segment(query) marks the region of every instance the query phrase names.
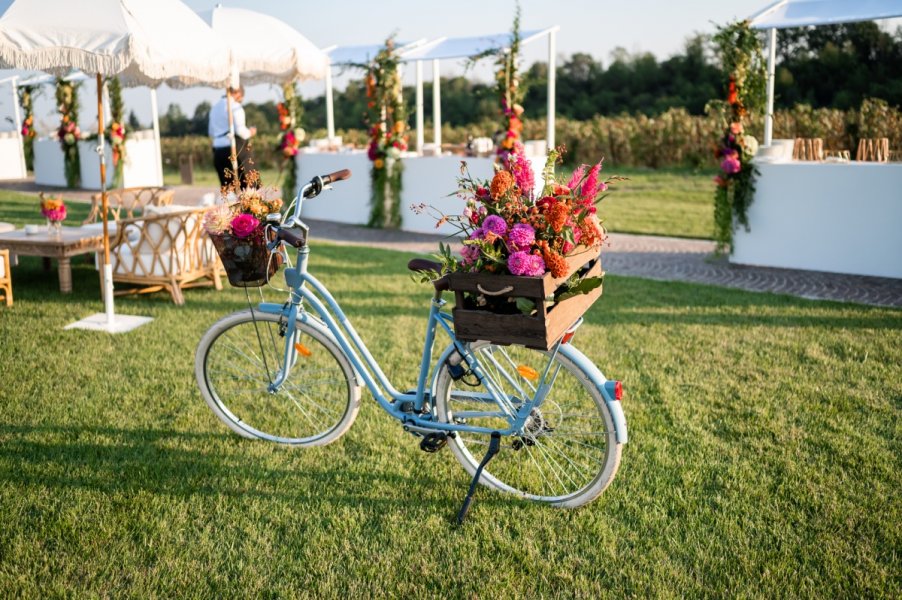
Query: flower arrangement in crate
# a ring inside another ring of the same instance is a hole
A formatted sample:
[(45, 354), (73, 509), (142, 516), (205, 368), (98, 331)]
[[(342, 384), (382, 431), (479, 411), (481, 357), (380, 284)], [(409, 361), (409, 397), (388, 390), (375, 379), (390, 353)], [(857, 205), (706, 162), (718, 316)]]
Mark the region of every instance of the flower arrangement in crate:
[[(536, 190), (534, 174), (529, 160), (521, 154), (512, 154), (489, 182), (474, 180), (462, 162), (459, 195), (467, 199), (461, 215), (440, 215), (439, 224), (449, 223), (456, 226), (465, 238), (459, 255), (452, 254), (449, 246), (440, 245), (441, 272), (450, 274), (451, 289), (456, 293), (455, 334), (462, 340), (488, 339), (496, 343), (519, 343), (532, 347), (550, 348), (601, 294), (603, 275), (599, 259), (606, 232), (597, 215), (597, 206), (611, 183), (622, 178), (599, 179), (603, 163), (578, 167), (566, 182), (554, 180), (554, 166), (560, 159), (560, 150), (551, 150), (544, 171), (544, 187)], [(424, 273), (425, 278), (435, 278), (436, 273)]]
[(281, 264), (281, 253), (270, 252), (267, 247), (266, 223), (269, 215), (279, 213), (283, 205), (282, 198), (275, 197), (272, 189), (255, 187), (256, 172), (252, 171), (248, 176), (247, 187), (237, 191), (233, 188), (223, 188), (223, 202), (206, 212), (203, 223), (204, 229), (211, 239), (226, 270), (230, 284), (237, 287), (258, 287), (265, 284)]
[(67, 208), (61, 196), (57, 198), (47, 198), (40, 192), (40, 207), (41, 213), (47, 220), (48, 234), (61, 234), (61, 226), (67, 215)]

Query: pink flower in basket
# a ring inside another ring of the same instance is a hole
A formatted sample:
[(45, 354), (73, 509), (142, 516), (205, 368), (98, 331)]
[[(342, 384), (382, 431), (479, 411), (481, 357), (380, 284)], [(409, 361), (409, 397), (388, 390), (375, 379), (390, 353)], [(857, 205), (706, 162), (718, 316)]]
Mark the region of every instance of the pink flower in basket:
[(525, 251), (519, 251), (511, 254), (508, 258), (507, 266), (509, 270), (513, 275), (539, 277), (543, 276), (546, 269), (546, 266), (542, 257), (536, 254), (530, 254)]
[(257, 218), (250, 214), (242, 213), (234, 217), (231, 224), (232, 233), (239, 238), (245, 238), (249, 236), (257, 229), (261, 222)]

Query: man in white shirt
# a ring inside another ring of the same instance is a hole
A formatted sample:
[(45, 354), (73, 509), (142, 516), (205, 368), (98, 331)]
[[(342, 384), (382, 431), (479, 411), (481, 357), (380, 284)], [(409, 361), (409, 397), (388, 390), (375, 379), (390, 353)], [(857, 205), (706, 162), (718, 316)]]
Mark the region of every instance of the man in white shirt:
[[(231, 185), (234, 176), (231, 161), (231, 145), (227, 99), (224, 95), (211, 109), (209, 114), (208, 133), (212, 140), (214, 165), (219, 177), (220, 183), (223, 187)], [(253, 163), (249, 141), (256, 133), (256, 127), (246, 127), (245, 112), (241, 104), (244, 97), (244, 88), (231, 89), (232, 101), (232, 112), (236, 145), (238, 168), (238, 181), (243, 188), (247, 172)]]

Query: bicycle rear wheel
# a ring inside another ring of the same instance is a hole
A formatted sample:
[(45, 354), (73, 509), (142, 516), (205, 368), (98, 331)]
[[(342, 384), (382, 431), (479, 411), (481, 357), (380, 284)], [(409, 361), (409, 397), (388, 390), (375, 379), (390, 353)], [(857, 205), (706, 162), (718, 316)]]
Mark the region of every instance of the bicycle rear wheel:
[[(613, 418), (601, 394), (590, 377), (561, 351), (551, 359), (550, 353), (517, 346), (498, 346), (485, 342), (476, 342), (470, 346), (486, 376), (479, 382), (472, 374), (456, 382), (445, 365), (437, 377), (435, 404), (438, 419), (442, 421), (503, 430), (509, 427), (508, 418), (501, 413), (488, 390), (490, 386), (504, 391), (515, 411), (534, 395), (547, 365), (552, 360), (546, 382), (549, 386), (545, 400), (532, 411), (520, 435), (503, 437), (500, 451), (482, 472), (480, 482), (486, 486), (529, 499), (564, 507), (577, 507), (592, 501), (609, 485), (618, 470), (622, 448), (616, 439)], [(448, 442), (452, 453), (472, 477), (488, 448), (489, 435), (458, 431)]]
[(267, 388), (285, 366), (285, 338), (280, 335), (280, 316), (245, 310), (230, 315), (215, 323), (201, 339), (195, 356), (195, 375), (205, 401), (217, 416), (235, 432), (245, 437), (298, 446), (320, 446), (334, 441), (350, 428), (359, 410), (360, 395), (353, 369), (343, 352), (327, 335), (317, 329), (297, 321), (294, 343), (297, 350), (288, 381), (273, 394)]

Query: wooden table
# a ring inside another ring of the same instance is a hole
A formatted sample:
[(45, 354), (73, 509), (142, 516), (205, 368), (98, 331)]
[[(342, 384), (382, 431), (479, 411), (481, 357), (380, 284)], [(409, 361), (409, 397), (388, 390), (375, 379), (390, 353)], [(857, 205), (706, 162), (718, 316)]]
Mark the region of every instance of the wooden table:
[(60, 289), (61, 293), (72, 293), (71, 257), (99, 251), (103, 249), (103, 239), (102, 232), (94, 228), (72, 227), (64, 227), (59, 235), (49, 234), (44, 231), (31, 235), (26, 234), (24, 230), (20, 229), (10, 232), (0, 233), (0, 249), (9, 249), (11, 257), (11, 262), (16, 262), (12, 259), (12, 255), (38, 256), (57, 259)]

